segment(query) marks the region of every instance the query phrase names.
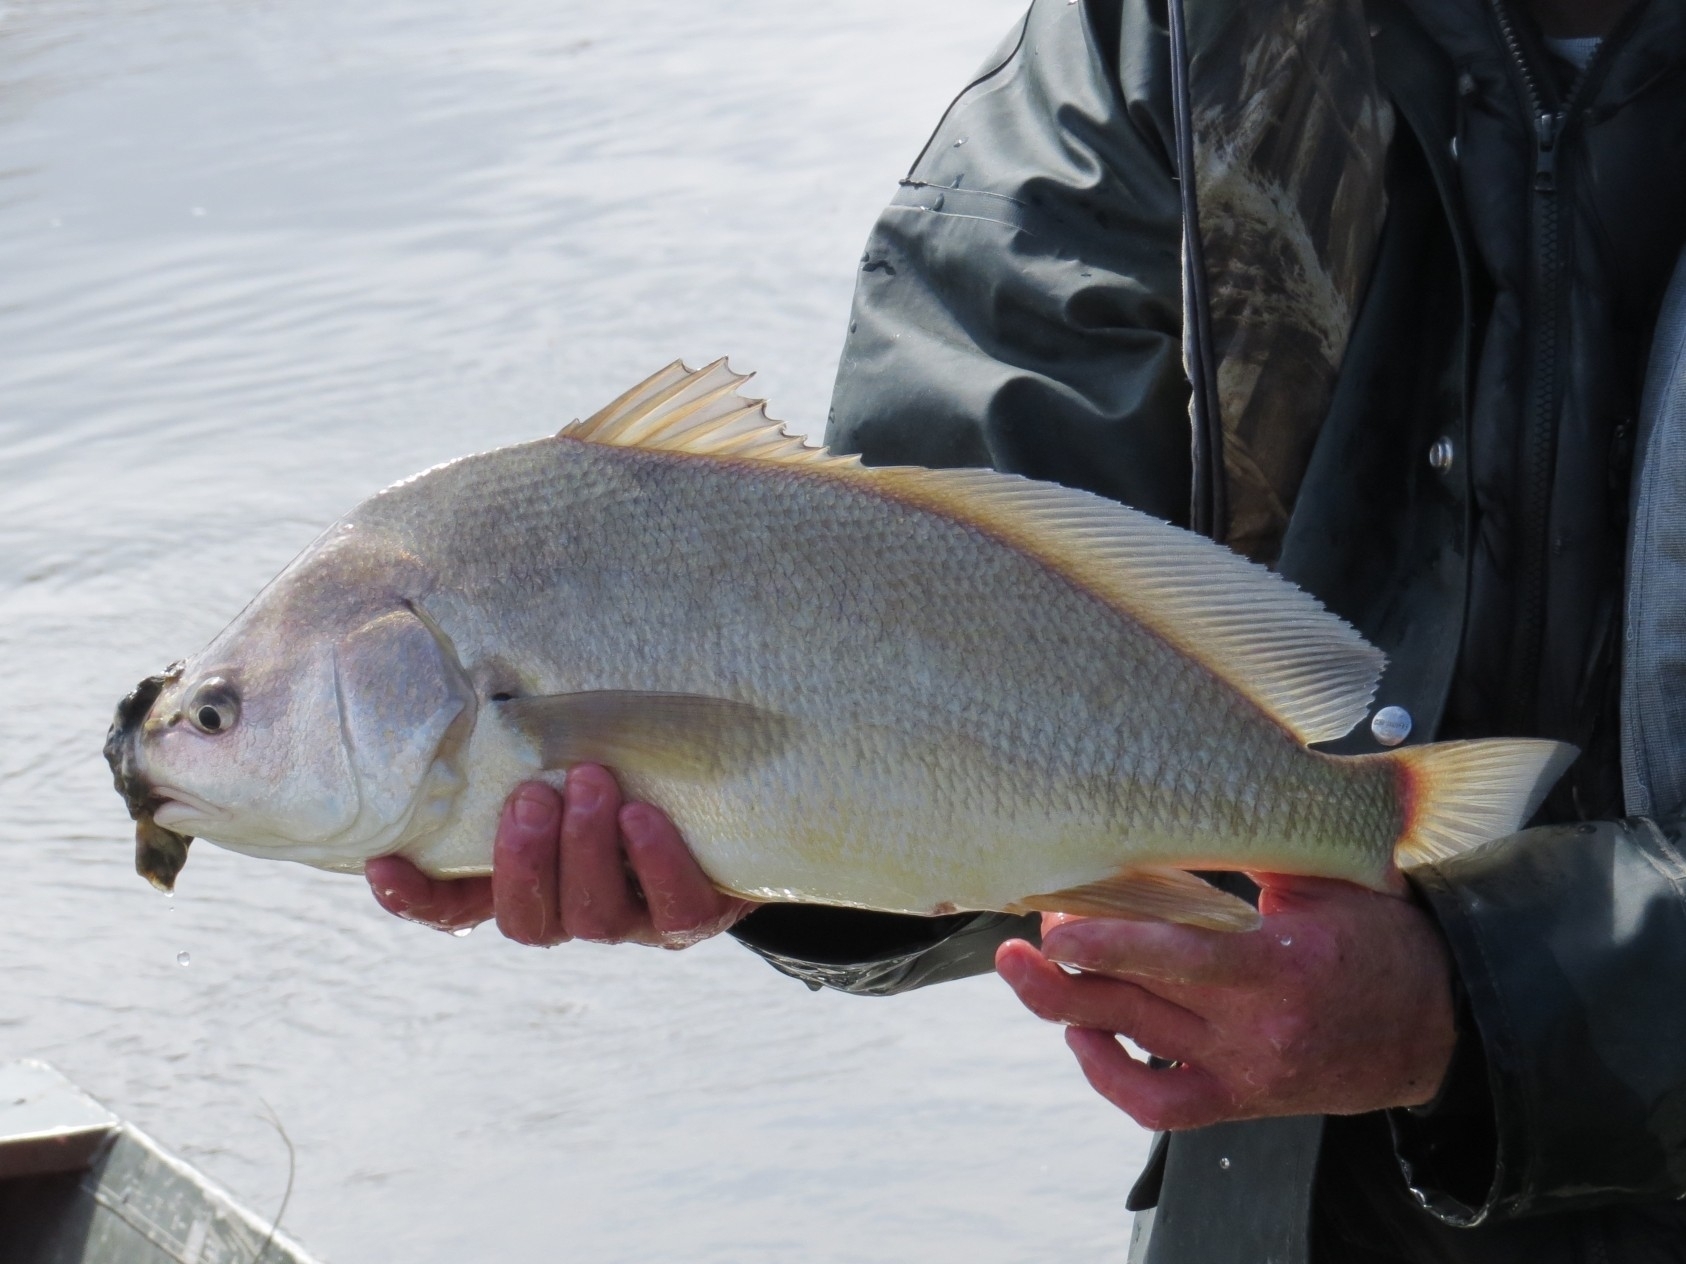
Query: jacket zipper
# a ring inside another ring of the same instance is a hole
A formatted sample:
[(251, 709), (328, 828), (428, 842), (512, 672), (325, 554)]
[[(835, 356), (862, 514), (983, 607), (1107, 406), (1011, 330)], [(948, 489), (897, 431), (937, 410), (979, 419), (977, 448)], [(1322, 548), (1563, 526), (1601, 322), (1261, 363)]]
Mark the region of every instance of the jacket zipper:
[(1558, 176), (1564, 130), (1609, 42), (1606, 38), (1561, 103), (1551, 108), (1516, 29), (1506, 0), (1490, 0), (1503, 41), (1522, 82), (1534, 127), (1534, 162), (1530, 203), (1530, 273), (1533, 338), (1532, 363), (1522, 441), (1522, 499), (1518, 515), (1517, 549), (1518, 638), (1508, 695), (1509, 731), (1532, 732), (1537, 724), (1547, 581), (1551, 551), (1550, 510), (1555, 461), (1556, 415), (1560, 405), (1561, 321), (1568, 261), (1561, 241), (1564, 214)]

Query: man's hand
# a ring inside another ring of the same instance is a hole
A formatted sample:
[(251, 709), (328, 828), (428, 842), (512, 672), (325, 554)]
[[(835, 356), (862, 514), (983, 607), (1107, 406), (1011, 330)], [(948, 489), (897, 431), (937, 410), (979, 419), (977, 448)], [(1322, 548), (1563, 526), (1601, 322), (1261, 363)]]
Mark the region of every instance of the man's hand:
[(575, 938), (604, 943), (634, 942), (674, 948), (687, 946), (727, 929), (754, 907), (754, 903), (722, 895), (702, 872), (667, 816), (647, 803), (624, 803), (612, 774), (598, 765), (581, 765), (570, 770), (562, 795), (544, 783), (523, 783), (508, 798), (497, 829), (491, 877), (444, 881), (432, 879), (398, 856), (369, 860), (365, 873), (378, 902), (391, 913), (443, 930), (459, 930), (495, 917), (502, 934), (525, 945), (552, 946)]
[[(1313, 1113), (1348, 1114), (1428, 1102), (1446, 1076), (1455, 1041), (1449, 956), (1429, 918), (1402, 894), (1386, 895), (1334, 880), (1256, 874), (1264, 923), (1258, 931), (1236, 934), (1170, 924), (1044, 916), (1042, 951), (1021, 940), (1008, 941), (997, 951), (997, 969), (1033, 1013), (1067, 1026), (1066, 1038), (1092, 1087), (1151, 1130), (1187, 1129), (1230, 1120)], [(1118, 1034), (1175, 1065), (1157, 1069), (1135, 1059), (1120, 1045)]]

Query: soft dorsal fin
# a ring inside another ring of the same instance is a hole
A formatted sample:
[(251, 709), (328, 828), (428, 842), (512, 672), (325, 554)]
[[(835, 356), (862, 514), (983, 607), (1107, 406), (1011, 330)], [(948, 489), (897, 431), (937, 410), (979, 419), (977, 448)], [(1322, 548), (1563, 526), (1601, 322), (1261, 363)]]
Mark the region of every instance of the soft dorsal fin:
[(610, 445), (800, 465), (808, 471), (837, 477), (986, 532), (1063, 575), (1204, 665), (1306, 744), (1332, 740), (1346, 734), (1367, 711), (1386, 659), (1350, 626), (1291, 583), (1218, 544), (1092, 493), (985, 469), (930, 470), (914, 467), (863, 467), (857, 457), (838, 457), (806, 444), (767, 416), (763, 402), (736, 394), (749, 376), (734, 374), (722, 359), (698, 371), (674, 362), (594, 415), (563, 428), (561, 436)]
[(694, 372), (676, 360), (590, 417), (563, 427), (560, 436), (616, 446), (638, 447), (706, 455), (858, 468), (859, 457), (833, 457), (823, 447), (809, 447), (801, 436), (791, 434), (766, 414), (764, 400), (743, 397), (737, 390), (754, 375), (733, 373), (724, 357)]
[(1346, 735), (1366, 714), (1385, 663), (1385, 656), (1313, 597), (1271, 571), (1210, 540), (1094, 494), (985, 469), (929, 470), (884, 466), (855, 473), (906, 499), (977, 525), (1044, 562), (1206, 666), (1307, 745)]

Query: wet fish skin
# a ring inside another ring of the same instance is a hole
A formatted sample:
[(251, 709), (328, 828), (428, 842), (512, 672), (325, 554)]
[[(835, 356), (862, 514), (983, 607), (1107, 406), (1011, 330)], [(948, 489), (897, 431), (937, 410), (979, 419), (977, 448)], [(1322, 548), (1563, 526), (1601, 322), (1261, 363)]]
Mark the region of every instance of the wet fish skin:
[[(614, 765), (628, 793), (666, 809), (718, 886), (749, 898), (815, 901), (916, 913), (1006, 908), (1148, 913), (1238, 928), (1253, 914), (1178, 871), (1254, 867), (1380, 883), (1394, 853), (1420, 858), (1511, 829), (1567, 758), (1553, 743), (1457, 744), (1345, 759), (1307, 750), (1364, 714), (1381, 656), (1292, 587), (1211, 545), (1092, 496), (983, 471), (866, 470), (767, 431), (764, 415), (730, 393), (739, 380), (717, 364), (695, 376), (670, 369), (564, 435), (453, 461), (377, 494), (324, 534), (160, 693), (128, 738), (167, 828), (187, 828), (237, 849), (345, 870), (392, 851), (441, 876), (486, 872), (499, 806), (513, 783), (534, 774), (558, 782), (568, 763), (595, 758)], [(239, 687), (242, 723), (227, 734), (195, 731), (193, 691), (214, 677)]]

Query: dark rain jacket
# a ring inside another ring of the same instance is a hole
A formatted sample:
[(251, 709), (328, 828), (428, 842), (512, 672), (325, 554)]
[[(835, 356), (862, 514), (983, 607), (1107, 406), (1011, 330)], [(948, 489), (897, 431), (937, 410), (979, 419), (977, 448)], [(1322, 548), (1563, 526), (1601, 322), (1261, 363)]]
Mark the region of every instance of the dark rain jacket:
[[(1685, 352), (1648, 355), (1669, 277), (1686, 241), (1686, 4), (1637, 0), (1584, 77), (1554, 62), (1524, 18), (1489, 0), (1187, 0), (1200, 214), (1223, 426), (1223, 535), (1312, 591), (1390, 655), (1375, 705), (1405, 708), (1414, 740), (1504, 734), (1569, 739), (1585, 750), (1538, 826), (1474, 854), (1414, 872), (1417, 891), (1450, 945), (1460, 993), (1460, 1047), (1440, 1099), (1422, 1110), (1228, 1125), (1163, 1138), (1130, 1203), (1157, 1209), (1145, 1257), (1156, 1264), (1401, 1260), (1686, 1261), (1686, 1063), (1686, 712), (1686, 523)], [(1181, 239), (1164, 4), (1153, 0), (1039, 0), (945, 115), (867, 243), (828, 438), (875, 464), (986, 465), (1089, 489), (1186, 524), (1193, 470), (1182, 359)], [(814, 985), (885, 995), (988, 969), (996, 944), (1035, 926), (999, 915), (920, 919), (778, 905), (756, 912), (735, 933), (779, 968)], [(1686, 277), (1668, 335), (1686, 341)], [(1337, 749), (1377, 750), (1365, 727)]]

